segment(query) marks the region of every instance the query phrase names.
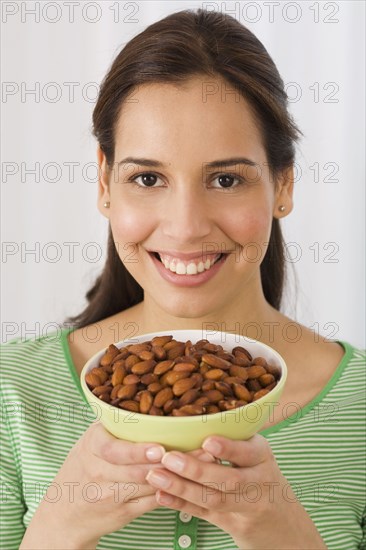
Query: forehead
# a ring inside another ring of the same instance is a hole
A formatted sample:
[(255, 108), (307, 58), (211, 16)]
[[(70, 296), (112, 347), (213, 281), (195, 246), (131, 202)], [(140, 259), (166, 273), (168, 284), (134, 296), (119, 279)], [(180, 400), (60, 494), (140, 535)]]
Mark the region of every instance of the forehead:
[(261, 135), (252, 110), (246, 99), (229, 83), (223, 80), (206, 77), (195, 77), (181, 84), (163, 83), (145, 84), (136, 88), (121, 107), (116, 128), (116, 153), (122, 151), (146, 153), (146, 147), (153, 153), (162, 155), (164, 151), (170, 155), (196, 152), (207, 159), (216, 154), (221, 157), (225, 150), (232, 155), (234, 148), (237, 153), (245, 152), (256, 156), (258, 161), (264, 154)]

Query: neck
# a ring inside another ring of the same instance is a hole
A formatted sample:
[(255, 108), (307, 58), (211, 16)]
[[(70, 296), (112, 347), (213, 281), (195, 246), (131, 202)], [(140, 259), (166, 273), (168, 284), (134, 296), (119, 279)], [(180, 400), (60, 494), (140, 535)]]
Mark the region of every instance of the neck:
[(202, 338), (210, 339), (218, 331), (236, 334), (259, 340), (269, 345), (273, 344), (280, 327), (289, 319), (274, 308), (265, 300), (262, 289), (260, 291), (246, 296), (239, 297), (232, 303), (198, 317), (178, 317), (162, 309), (158, 303), (145, 293), (144, 301), (133, 307), (133, 317), (138, 320), (138, 334), (184, 329), (197, 329), (202, 330)]

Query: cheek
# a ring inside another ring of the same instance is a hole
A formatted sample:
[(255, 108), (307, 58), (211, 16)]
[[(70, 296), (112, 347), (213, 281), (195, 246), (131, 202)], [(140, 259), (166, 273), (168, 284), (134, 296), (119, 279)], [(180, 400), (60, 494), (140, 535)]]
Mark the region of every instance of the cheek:
[(133, 243), (139, 243), (145, 240), (153, 230), (155, 224), (151, 216), (141, 215), (138, 209), (122, 209), (120, 208), (117, 213), (111, 212), (110, 221), (111, 228), (114, 240), (120, 244)]
[(271, 230), (272, 218), (270, 211), (257, 209), (249, 212), (247, 211), (239, 210), (227, 219), (226, 228), (225, 232), (230, 236), (233, 241), (243, 246), (249, 243), (254, 243), (262, 247), (265, 242), (268, 242)]

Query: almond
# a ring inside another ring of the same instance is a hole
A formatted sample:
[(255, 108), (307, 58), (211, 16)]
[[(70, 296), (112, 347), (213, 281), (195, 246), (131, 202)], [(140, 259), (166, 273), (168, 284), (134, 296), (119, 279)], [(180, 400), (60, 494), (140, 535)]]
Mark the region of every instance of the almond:
[(155, 360), (151, 359), (143, 361), (142, 361), (132, 366), (131, 371), (133, 374), (140, 375), (140, 376), (149, 373), (150, 371), (151, 373), (154, 368), (156, 364)]
[(121, 384), (114, 386), (112, 390), (110, 395), (112, 400), (116, 399), (118, 394), (119, 389), (123, 387), (122, 384)]
[(229, 370), (230, 374), (230, 376), (233, 376), (238, 377), (242, 379), (242, 381), (246, 381), (248, 377), (247, 369), (244, 367), (236, 365), (232, 365)]
[(100, 365), (102, 366), (106, 366), (110, 364), (114, 358), (115, 357), (119, 354), (119, 350), (115, 345), (111, 344), (103, 356), (100, 361)]
[(224, 375), (224, 371), (218, 368), (214, 368), (209, 370), (204, 374), (204, 378), (215, 381), (221, 380), (222, 379)]
[(272, 374), (277, 381), (279, 379), (281, 375), (281, 371), (280, 367), (273, 365), (267, 364), (267, 365), (266, 369), (267, 373)]
[(235, 384), (234, 383), (233, 388), (235, 395), (238, 399), (243, 400), (249, 402), (251, 401), (251, 394), (249, 390), (243, 385), (239, 384)]
[(258, 378), (258, 380), (262, 387), (264, 387), (268, 386), (274, 382), (275, 382), (275, 379), (273, 375), (271, 374), (267, 373), (262, 375)]
[(133, 354), (138, 355), (143, 351), (151, 351), (151, 345), (147, 342), (143, 342), (145, 343), (132, 344), (128, 346), (127, 347), (128, 351)]
[(173, 336), (171, 335), (167, 335), (158, 337), (160, 336), (155, 337), (151, 340), (152, 346), (155, 346), (162, 347), (173, 339)]
[(112, 375), (112, 385), (114, 386), (122, 384), (123, 380), (126, 376), (126, 372), (125, 367), (118, 363)]
[(174, 366), (174, 361), (172, 360), (166, 360), (157, 363), (154, 368), (154, 374), (158, 375), (162, 375), (163, 374), (169, 370)]
[(121, 399), (132, 399), (136, 393), (137, 391), (137, 384), (128, 384), (130, 385), (125, 385), (121, 387), (117, 394), (117, 397)]
[(202, 357), (202, 361), (203, 361), (207, 364), (212, 367), (221, 369), (225, 370), (229, 369), (232, 365), (232, 363), (224, 359), (212, 354), (204, 354)]
[(174, 359), (182, 355), (183, 354), (185, 349), (184, 344), (177, 344), (176, 346), (172, 348), (167, 351), (167, 358), (170, 359)]
[(140, 377), (135, 374), (129, 374), (124, 377), (123, 382), (124, 385), (137, 384), (140, 382)]
[(203, 397), (207, 397), (208, 398), (210, 403), (216, 403), (223, 399), (224, 397), (224, 395), (218, 390), (210, 390), (205, 392), (204, 391)]
[[(174, 383), (172, 388), (175, 396), (180, 396), (190, 389), (195, 385), (195, 381), (190, 378), (184, 378), (179, 380)], [(178, 374), (182, 374), (180, 373), (175, 373)]]
[(172, 339), (166, 343), (162, 344), (161, 344), (163, 348), (167, 352), (171, 349), (175, 347), (178, 343), (177, 340), (173, 339)]
[(251, 365), (251, 361), (248, 359), (247, 355), (243, 354), (242, 353), (238, 351), (234, 356), (233, 363), (237, 365), (247, 367)]
[(141, 383), (142, 383), (146, 386), (154, 382), (158, 382), (159, 380), (159, 376), (153, 373), (148, 373), (146, 374), (141, 376)]
[(178, 408), (179, 407), (179, 403), (178, 399), (170, 399), (164, 404), (163, 409), (165, 414), (170, 414), (174, 408)]
[(145, 361), (149, 360), (154, 359), (154, 353), (153, 351), (149, 351), (145, 350), (138, 354), (138, 356), (141, 360)]
[(263, 375), (266, 374), (266, 370), (265, 368), (261, 366), (260, 366), (255, 365), (251, 366), (246, 369), (247, 371), (248, 379), (254, 379), (258, 378)]
[(133, 412), (140, 412), (140, 408), (138, 403), (136, 401), (130, 400), (124, 400), (119, 403), (119, 407), (126, 410)]
[(172, 386), (178, 381), (189, 377), (192, 374), (188, 371), (170, 371), (164, 375), (167, 383)]
[(261, 357), (256, 357), (253, 361), (253, 365), (256, 365), (261, 366), (265, 368), (267, 367), (267, 362), (265, 358)]
[(140, 362), (140, 360), (138, 356), (136, 355), (131, 355), (125, 359), (125, 365), (126, 369), (130, 371), (132, 367), (136, 364)]
[(232, 352), (235, 356), (237, 351), (238, 352), (239, 352), (247, 356), (247, 357), (251, 362), (252, 358), (252, 357), (250, 353), (244, 348), (240, 346), (233, 347)]
[(158, 382), (153, 382), (147, 386), (147, 389), (154, 395), (155, 395), (164, 387)]
[(181, 362), (183, 363), (178, 363), (174, 365), (173, 370), (174, 371), (178, 372), (182, 371), (191, 372), (191, 373), (196, 370), (199, 367), (192, 363), (185, 363)]
[(88, 386), (92, 388), (93, 389), (101, 385), (101, 379), (96, 374), (92, 372), (88, 372), (85, 376), (85, 380)]
[(218, 381), (214, 382), (214, 388), (211, 388), (209, 389), (216, 389), (220, 391), (224, 396), (231, 396), (233, 395), (233, 391), (232, 387), (228, 383), (221, 381)]
[(171, 399), (173, 399), (174, 395), (172, 390), (171, 387), (166, 387), (162, 389), (156, 394), (153, 402), (154, 406), (159, 408), (163, 407), (166, 402)]
[(218, 412), (220, 412), (220, 408), (218, 406), (211, 404), (210, 404), (206, 406), (206, 413), (209, 414), (214, 414)]
[(167, 355), (166, 350), (161, 346), (153, 346), (152, 349), (152, 351), (156, 360), (159, 361), (165, 360)]
[(192, 388), (183, 393), (179, 400), (179, 405), (180, 407), (192, 403), (198, 398), (199, 392), (197, 389)]
[(199, 415), (204, 414), (205, 410), (205, 408), (206, 407), (193, 404), (189, 404), (179, 408), (180, 409), (173, 409), (172, 414), (174, 416), (186, 416)]
[(202, 384), (201, 388), (203, 392), (208, 391), (214, 389), (215, 389), (215, 382), (212, 380), (205, 380)]
[(246, 385), (249, 390), (253, 392), (256, 392), (263, 388), (262, 387), (258, 381), (257, 379), (249, 379), (251, 380), (247, 380)]
[(92, 393), (97, 396), (99, 396), (104, 393), (110, 394), (112, 389), (112, 387), (111, 386), (101, 385), (103, 386), (98, 386), (93, 389)]
[(164, 414), (163, 410), (162, 410), (157, 407), (153, 405), (150, 409), (149, 412), (150, 415), (163, 416)]
[(149, 411), (153, 403), (153, 397), (152, 393), (147, 390), (143, 390), (141, 394), (139, 406), (140, 406), (140, 412), (143, 414), (148, 414)]

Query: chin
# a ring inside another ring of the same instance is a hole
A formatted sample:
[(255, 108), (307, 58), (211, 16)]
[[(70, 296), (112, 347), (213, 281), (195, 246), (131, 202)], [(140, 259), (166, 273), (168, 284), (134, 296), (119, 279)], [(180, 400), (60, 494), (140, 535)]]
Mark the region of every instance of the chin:
[(169, 315), (173, 317), (192, 319), (198, 319), (206, 317), (211, 313), (213, 309), (210, 304), (205, 301), (203, 297), (193, 300), (190, 299), (186, 300), (183, 298), (176, 299), (166, 296), (166, 300), (163, 302), (160, 300), (155, 300), (161, 309), (165, 311)]

